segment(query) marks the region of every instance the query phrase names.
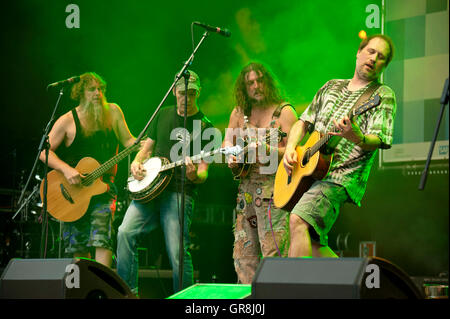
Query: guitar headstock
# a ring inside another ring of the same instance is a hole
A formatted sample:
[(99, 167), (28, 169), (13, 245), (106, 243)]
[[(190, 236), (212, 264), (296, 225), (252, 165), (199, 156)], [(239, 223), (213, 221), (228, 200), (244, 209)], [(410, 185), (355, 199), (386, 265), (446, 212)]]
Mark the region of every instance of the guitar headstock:
[(381, 98), (379, 94), (376, 94), (376, 95), (372, 97), (358, 108), (354, 110), (353, 115), (353, 116), (362, 114), (363, 113), (377, 106), (381, 103)]

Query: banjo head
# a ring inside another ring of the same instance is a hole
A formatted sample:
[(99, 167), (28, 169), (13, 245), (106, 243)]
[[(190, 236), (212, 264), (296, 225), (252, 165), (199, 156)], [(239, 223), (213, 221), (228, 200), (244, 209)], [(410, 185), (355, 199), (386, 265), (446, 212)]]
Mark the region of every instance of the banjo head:
[(141, 181), (137, 180), (132, 177), (129, 178), (128, 185), (128, 190), (132, 193), (136, 193), (141, 191), (150, 185), (155, 179), (159, 174), (161, 168), (163, 164), (161, 158), (157, 157), (153, 157), (148, 160), (142, 164), (146, 172), (145, 176)]

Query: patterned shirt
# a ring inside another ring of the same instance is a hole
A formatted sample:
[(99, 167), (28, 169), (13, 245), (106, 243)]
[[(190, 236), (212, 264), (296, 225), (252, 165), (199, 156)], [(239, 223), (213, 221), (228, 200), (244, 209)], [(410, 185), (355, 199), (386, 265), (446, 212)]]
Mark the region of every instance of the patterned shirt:
[[(359, 206), (365, 191), (368, 178), (377, 150), (371, 151), (366, 151), (343, 137), (335, 149), (333, 159), (328, 173), (323, 180), (335, 183), (344, 186), (352, 201)], [(317, 92), (312, 102), (300, 117), (302, 121), (312, 123), (315, 130), (323, 134), (334, 130), (333, 118), (337, 121), (349, 114), (355, 103), (369, 85), (355, 91), (349, 91), (347, 87), (350, 80), (330, 80)], [(387, 85), (381, 85), (372, 95), (379, 94), (381, 98), (381, 104), (356, 117), (355, 120), (364, 135), (377, 135), (382, 142), (379, 148), (390, 149), (393, 138), (393, 129), (396, 110), (396, 102), (394, 92)]]

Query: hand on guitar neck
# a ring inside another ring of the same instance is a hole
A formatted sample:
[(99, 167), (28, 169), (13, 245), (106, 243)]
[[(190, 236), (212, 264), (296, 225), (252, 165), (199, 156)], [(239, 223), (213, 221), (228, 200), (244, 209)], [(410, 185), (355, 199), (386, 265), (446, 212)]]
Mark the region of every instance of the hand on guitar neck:
[(338, 122), (334, 119), (333, 118), (333, 122), (335, 127), (335, 132), (330, 132), (327, 134), (334, 136), (339, 136), (345, 138), (350, 141), (356, 144), (360, 143), (363, 140), (364, 136), (359, 127), (354, 121), (350, 120), (348, 116), (346, 116)]

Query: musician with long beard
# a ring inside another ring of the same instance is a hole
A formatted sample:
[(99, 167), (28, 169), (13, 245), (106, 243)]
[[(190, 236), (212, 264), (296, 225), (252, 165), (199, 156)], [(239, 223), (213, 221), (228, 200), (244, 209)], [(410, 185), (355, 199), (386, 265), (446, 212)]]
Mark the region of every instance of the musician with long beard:
[[(57, 119), (49, 134), (49, 140), (50, 148), (48, 156), (48, 166), (62, 173), (70, 185), (81, 185), (83, 175), (73, 167), (84, 157), (91, 157), (103, 164), (117, 153), (119, 141), (124, 147), (129, 147), (134, 143), (135, 139), (129, 130), (120, 107), (114, 103), (108, 103), (105, 95), (106, 83), (97, 73), (89, 72), (80, 75), (80, 81), (73, 86), (71, 92), (71, 98), (79, 102), (78, 106)], [(112, 216), (116, 194), (114, 182), (115, 167), (102, 176), (103, 181), (109, 185), (109, 191), (93, 197), (85, 214), (79, 219), (73, 222), (65, 222), (63, 226), (63, 239), (66, 253), (75, 257), (91, 257), (93, 252), (97, 261), (109, 267), (112, 262)], [(45, 163), (45, 150), (40, 155), (40, 160)]]
[[(199, 76), (189, 69), (188, 87), (186, 92), (185, 81), (183, 77), (177, 81), (173, 90), (176, 100), (176, 106), (165, 107), (161, 109), (148, 129), (148, 138), (134, 159), (131, 165), (131, 173), (136, 180), (142, 180), (147, 173), (142, 163), (153, 156), (169, 159), (173, 162), (181, 160), (185, 162), (185, 180), (183, 177), (181, 167), (176, 167), (170, 182), (159, 195), (149, 201), (133, 200), (127, 210), (118, 232), (117, 265), (118, 273), (130, 287), (134, 294), (138, 294), (138, 259), (137, 246), (140, 239), (160, 225), (164, 234), (166, 248), (173, 275), (173, 291), (177, 292), (193, 284), (193, 270), (192, 259), (188, 249), (190, 242), (189, 232), (193, 213), (194, 201), (198, 194), (195, 186), (206, 181), (208, 174), (208, 162), (204, 160), (194, 163), (190, 158), (196, 152), (194, 145), (201, 145), (202, 149), (207, 141), (202, 140), (204, 130), (212, 127), (211, 123), (199, 109), (197, 102), (201, 89)], [(184, 211), (183, 242), (184, 246), (182, 282), (182, 286), (178, 285), (180, 268), (179, 264), (181, 211)], [(184, 128), (185, 96), (187, 95), (187, 112), (186, 131)], [(184, 179), (185, 205), (183, 210), (181, 206), (183, 191), (183, 181)]]
[[(235, 239), (233, 252), (234, 264), (239, 283), (250, 285), (262, 257), (287, 256), (288, 240), (288, 212), (274, 207), (271, 202), (275, 175), (278, 162), (283, 156), (287, 138), (282, 135), (288, 132), (297, 119), (295, 110), (281, 95), (280, 89), (276, 80), (267, 67), (260, 63), (253, 62), (246, 65), (241, 71), (236, 81), (234, 91), (237, 105), (231, 113), (228, 127), (223, 144), (226, 147), (235, 145), (238, 139), (246, 140), (249, 153), (247, 159), (231, 155), (228, 160), (228, 164), (236, 178), (240, 180), (237, 197), (236, 218), (234, 233)], [(249, 168), (239, 172), (240, 165), (244, 165), (243, 160), (252, 163)], [(268, 153), (268, 164), (265, 157)], [(267, 141), (266, 136), (271, 136)]]
[[(378, 148), (387, 149), (392, 145), (394, 121), (396, 110), (395, 95), (391, 88), (379, 82), (379, 77), (392, 59), (394, 52), (394, 48), (391, 39), (384, 35), (373, 35), (362, 40), (356, 55), (356, 67), (352, 78), (343, 80), (330, 80), (317, 92), (312, 102), (291, 129), (283, 161), (287, 175), (292, 175), (294, 167), (298, 167), (300, 161), (296, 148), (312, 125), (317, 132), (334, 136), (329, 142), (328, 154), (332, 150), (334, 156), (325, 177), (314, 182), (302, 196), (290, 214), (290, 240), (289, 257), (338, 257), (328, 246), (328, 233), (338, 217), (340, 208), (346, 201), (360, 206), (369, 175)], [(350, 119), (347, 114), (358, 105), (377, 93), (380, 97), (381, 104), (354, 118)]]

